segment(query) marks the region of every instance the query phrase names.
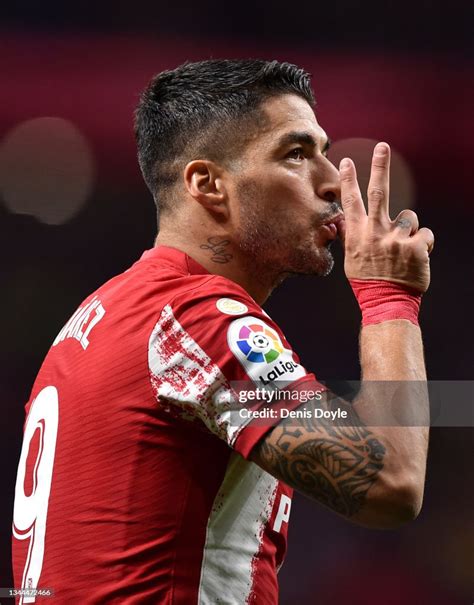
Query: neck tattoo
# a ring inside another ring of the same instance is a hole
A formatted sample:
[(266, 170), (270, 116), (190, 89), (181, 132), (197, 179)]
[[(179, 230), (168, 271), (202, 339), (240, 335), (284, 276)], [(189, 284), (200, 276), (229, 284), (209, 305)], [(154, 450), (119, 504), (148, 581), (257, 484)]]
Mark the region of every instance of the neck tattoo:
[(207, 244), (200, 245), (200, 248), (204, 250), (209, 250), (212, 254), (210, 261), (220, 264), (224, 264), (229, 262), (233, 258), (232, 254), (226, 252), (226, 247), (230, 244), (230, 240), (223, 239), (218, 236), (214, 236), (207, 239)]

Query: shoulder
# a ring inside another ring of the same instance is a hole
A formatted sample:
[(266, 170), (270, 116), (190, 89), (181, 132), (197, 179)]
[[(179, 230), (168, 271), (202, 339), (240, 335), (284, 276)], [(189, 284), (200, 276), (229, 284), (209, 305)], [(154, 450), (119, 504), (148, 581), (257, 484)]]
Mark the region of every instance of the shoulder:
[(246, 302), (251, 306), (260, 308), (245, 289), (235, 282), (229, 279), (219, 275), (208, 275), (194, 275), (188, 276), (187, 285), (184, 293), (188, 293), (200, 298), (213, 297), (225, 297), (227, 296), (239, 299)]
[(213, 275), (205, 276), (191, 276), (184, 287), (180, 288), (168, 302), (175, 315), (197, 314), (203, 319), (213, 317), (228, 321), (244, 315), (267, 315), (261, 308), (243, 288), (234, 282), (221, 276)]

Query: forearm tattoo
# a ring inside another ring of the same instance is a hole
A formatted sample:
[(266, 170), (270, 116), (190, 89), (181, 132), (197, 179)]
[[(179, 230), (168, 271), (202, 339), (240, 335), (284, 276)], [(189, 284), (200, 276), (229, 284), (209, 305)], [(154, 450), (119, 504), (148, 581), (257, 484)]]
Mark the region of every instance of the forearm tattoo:
[(210, 261), (220, 264), (224, 264), (229, 262), (234, 256), (226, 251), (227, 245), (228, 247), (231, 241), (217, 236), (207, 238), (207, 244), (201, 244), (200, 249), (209, 250), (212, 254)]
[[(313, 498), (342, 515), (349, 517), (357, 513), (363, 506), (368, 492), (383, 467), (385, 448), (365, 426), (361, 426), (361, 421), (349, 404), (343, 404), (338, 399), (336, 407), (347, 409), (348, 417), (344, 420), (332, 421), (312, 418), (301, 420), (288, 420), (281, 423), (274, 431), (276, 439), (272, 439), (273, 443), (263, 442), (258, 455), (267, 470), (279, 477), (289, 485)], [(321, 405), (311, 404), (313, 410)], [(331, 409), (334, 405), (329, 404), (326, 408)]]

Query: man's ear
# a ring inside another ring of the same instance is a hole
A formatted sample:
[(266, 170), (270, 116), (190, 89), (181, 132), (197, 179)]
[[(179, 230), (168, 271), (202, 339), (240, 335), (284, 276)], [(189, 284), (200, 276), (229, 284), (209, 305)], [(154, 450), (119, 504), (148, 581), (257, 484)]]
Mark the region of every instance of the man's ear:
[(228, 212), (228, 203), (227, 191), (224, 182), (222, 169), (214, 162), (207, 160), (193, 160), (186, 165), (183, 175), (185, 186), (189, 194), (206, 209), (227, 218)]

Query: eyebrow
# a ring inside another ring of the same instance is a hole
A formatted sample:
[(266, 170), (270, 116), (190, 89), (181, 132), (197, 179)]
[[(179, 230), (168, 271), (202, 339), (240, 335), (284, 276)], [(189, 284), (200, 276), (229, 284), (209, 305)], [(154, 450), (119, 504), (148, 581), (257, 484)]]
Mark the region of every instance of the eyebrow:
[[(278, 147), (283, 147), (292, 144), (296, 143), (308, 145), (314, 148), (318, 146), (318, 142), (310, 133), (302, 131), (292, 131), (283, 135), (278, 142)], [(328, 137), (325, 142), (321, 152), (326, 153), (329, 149), (332, 142), (330, 138)]]

